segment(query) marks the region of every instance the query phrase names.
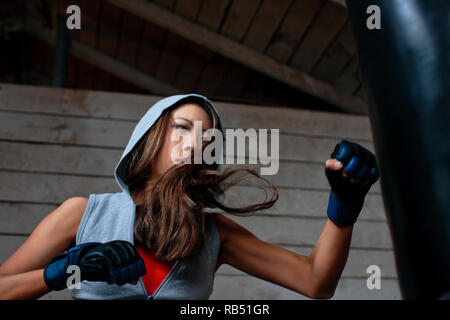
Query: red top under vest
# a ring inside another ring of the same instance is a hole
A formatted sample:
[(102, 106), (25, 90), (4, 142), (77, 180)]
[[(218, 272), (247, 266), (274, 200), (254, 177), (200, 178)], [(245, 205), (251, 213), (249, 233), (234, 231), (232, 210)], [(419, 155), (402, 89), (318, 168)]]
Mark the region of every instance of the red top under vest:
[(154, 252), (149, 250), (145, 250), (140, 247), (136, 245), (136, 248), (141, 257), (143, 258), (147, 272), (142, 278), (148, 294), (153, 294), (158, 287), (161, 283), (166, 277), (175, 263), (175, 261), (171, 262), (162, 261), (156, 258)]

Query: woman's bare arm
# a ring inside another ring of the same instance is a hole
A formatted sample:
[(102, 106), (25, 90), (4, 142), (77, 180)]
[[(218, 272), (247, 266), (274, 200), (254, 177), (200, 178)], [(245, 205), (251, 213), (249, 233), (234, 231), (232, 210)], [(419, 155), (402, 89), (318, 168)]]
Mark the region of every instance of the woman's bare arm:
[(72, 197), (65, 201), (45, 218), (40, 223), (20, 248), (7, 260), (0, 267), (0, 299), (33, 299), (38, 298), (50, 291), (45, 284), (43, 277), (43, 269), (50, 263), (54, 256), (68, 249), (75, 238), (82, 217), (88, 202), (88, 198), (78, 197)]
[(328, 298), (332, 297), (342, 271), (347, 259), (352, 230), (352, 227), (340, 228), (328, 220), (312, 253), (308, 256), (304, 256), (261, 240), (242, 226), (230, 219), (220, 214), (214, 214), (215, 219), (221, 239), (221, 251), (218, 265), (225, 263), (254, 276), (277, 284), (295, 291), (311, 298)]
[(316, 284), (316, 292), (327, 297), (331, 297), (333, 296), (339, 280), (347, 260), (352, 236), (353, 226), (339, 227), (334, 224), (331, 220), (327, 219), (325, 226), (312, 252), (308, 257), (309, 263), (311, 264), (310, 281)]
[[(352, 236), (353, 226), (339, 227), (328, 219), (314, 248), (309, 256), (304, 256), (261, 240), (244, 228), (232, 220), (220, 214), (214, 214), (215, 219), (221, 239), (221, 250), (218, 265), (224, 263), (229, 264), (247, 273), (290, 289), (312, 298), (332, 298), (347, 260)], [(325, 165), (332, 170), (338, 170), (342, 169), (342, 164), (335, 167), (336, 160), (330, 158)], [(357, 183), (356, 179), (351, 182)]]

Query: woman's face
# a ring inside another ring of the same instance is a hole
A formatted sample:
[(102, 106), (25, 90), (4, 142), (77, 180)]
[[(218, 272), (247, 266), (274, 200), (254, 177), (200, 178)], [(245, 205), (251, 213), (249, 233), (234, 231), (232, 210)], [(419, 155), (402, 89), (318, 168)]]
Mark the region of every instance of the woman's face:
[[(156, 178), (160, 176), (172, 166), (182, 159), (194, 152), (194, 149), (199, 140), (195, 138), (194, 125), (196, 121), (201, 121), (201, 133), (198, 127), (196, 133), (202, 135), (204, 131), (212, 127), (211, 121), (207, 111), (200, 106), (194, 103), (185, 103), (170, 112), (169, 126), (162, 146), (156, 157), (152, 161), (152, 178)], [(205, 140), (202, 144), (201, 149), (208, 143)], [(178, 136), (178, 140), (173, 138)]]

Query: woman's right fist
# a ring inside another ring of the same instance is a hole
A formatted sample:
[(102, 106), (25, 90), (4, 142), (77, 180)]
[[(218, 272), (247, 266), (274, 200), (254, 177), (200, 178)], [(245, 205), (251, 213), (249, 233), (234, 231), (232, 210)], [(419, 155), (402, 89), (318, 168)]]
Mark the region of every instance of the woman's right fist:
[(49, 289), (54, 290), (62, 290), (67, 288), (67, 280), (69, 276), (68, 269), (71, 266), (78, 266), (80, 270), (80, 277), (81, 281), (85, 280), (92, 281), (103, 281), (112, 284), (122, 285), (126, 283), (137, 281), (146, 271), (144, 262), (133, 245), (129, 242), (121, 240), (115, 240), (103, 244), (96, 242), (81, 244), (71, 248), (66, 252), (55, 257), (49, 265), (44, 269), (44, 280)]
[(143, 260), (132, 243), (120, 240), (116, 240), (102, 244), (90, 250), (81, 258), (80, 262), (81, 276), (82, 280), (97, 281), (104, 281), (110, 284), (122, 285), (126, 283), (138, 281), (137, 280), (146, 273), (145, 265)]

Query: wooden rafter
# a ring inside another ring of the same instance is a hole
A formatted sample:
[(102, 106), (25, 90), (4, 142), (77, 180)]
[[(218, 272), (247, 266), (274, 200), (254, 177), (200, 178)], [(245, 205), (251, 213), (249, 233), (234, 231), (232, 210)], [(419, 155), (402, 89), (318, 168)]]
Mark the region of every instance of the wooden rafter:
[(106, 0), (114, 5), (140, 17), (191, 41), (251, 68), (267, 75), (282, 82), (328, 102), (340, 108), (345, 111), (357, 114), (367, 114), (367, 108), (365, 102), (359, 98), (343, 92), (337, 89), (325, 82), (317, 79), (299, 70), (289, 66), (281, 64), (276, 60), (257, 51), (221, 35), (209, 30), (163, 8), (161, 6), (142, 0), (129, 1), (125, 0)]
[[(76, 40), (72, 40), (70, 46), (69, 52), (73, 55), (108, 72), (141, 88), (148, 90), (153, 93), (160, 95), (168, 95), (177, 94), (182, 91), (164, 82), (154, 78), (143, 72), (88, 46)], [(32, 36), (50, 44), (54, 46), (56, 37), (54, 30), (42, 27), (38, 22), (28, 19), (25, 24), (25, 31)]]

